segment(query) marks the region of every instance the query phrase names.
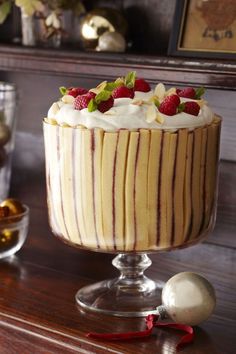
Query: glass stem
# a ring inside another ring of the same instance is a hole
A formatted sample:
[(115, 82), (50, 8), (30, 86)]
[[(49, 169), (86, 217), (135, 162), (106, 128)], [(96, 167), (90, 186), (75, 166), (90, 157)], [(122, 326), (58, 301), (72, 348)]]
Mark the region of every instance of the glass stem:
[(155, 287), (155, 283), (144, 275), (144, 271), (151, 266), (152, 262), (149, 257), (145, 254), (119, 254), (113, 259), (112, 263), (121, 273), (117, 281), (117, 284), (127, 287), (133, 288), (134, 287), (138, 287), (140, 292), (144, 291), (151, 290)]
[(146, 254), (130, 253), (125, 254), (121, 253), (114, 258), (112, 262), (115, 267), (120, 271), (120, 276), (116, 278), (105, 280), (95, 284), (90, 285), (79, 290), (76, 295), (76, 301), (82, 307), (106, 314), (124, 317), (141, 317), (156, 313), (157, 306), (161, 305), (161, 293), (163, 286), (163, 281), (153, 281), (144, 275), (144, 271), (150, 266), (152, 262)]

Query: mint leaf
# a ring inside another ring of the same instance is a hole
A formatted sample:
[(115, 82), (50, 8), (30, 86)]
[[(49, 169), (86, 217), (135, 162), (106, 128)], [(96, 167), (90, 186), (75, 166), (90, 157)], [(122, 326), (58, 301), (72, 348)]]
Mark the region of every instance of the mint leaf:
[(95, 102), (98, 104), (102, 102), (103, 101), (107, 101), (111, 96), (111, 91), (105, 90), (106, 89), (102, 90), (99, 94), (97, 94), (95, 98)]
[(185, 103), (183, 102), (179, 104), (178, 109), (178, 113), (179, 113), (183, 112), (185, 107)]
[(95, 103), (95, 99), (91, 99), (88, 105), (88, 110), (89, 112), (93, 112), (93, 111), (97, 110), (97, 106), (98, 106), (96, 102)]
[(201, 97), (205, 92), (205, 88), (203, 87), (199, 87), (201, 88), (197, 88), (195, 92), (196, 92), (195, 95), (195, 99), (201, 99)]
[(107, 83), (105, 87), (105, 90), (109, 91), (113, 91), (114, 89), (118, 87), (116, 83), (114, 82), (109, 82), (111, 83)]
[(105, 85), (105, 90), (110, 91), (112, 91), (118, 87), (122, 85), (121, 84), (117, 82), (118, 83), (114, 82), (109, 82), (111, 83), (107, 83), (106, 87)]
[(59, 87), (59, 92), (60, 90), (61, 95), (63, 95), (63, 96), (67, 94), (67, 90), (68, 91), (66, 87), (62, 86), (63, 87)]
[(124, 85), (124, 80), (121, 78), (116, 79), (114, 82), (108, 82), (105, 87), (104, 90), (111, 91), (112, 91), (117, 88), (123, 85)]
[(135, 83), (136, 76), (136, 72), (134, 71), (129, 73), (128, 73), (125, 78), (125, 81), (124, 82), (126, 87), (131, 88), (133, 88)]

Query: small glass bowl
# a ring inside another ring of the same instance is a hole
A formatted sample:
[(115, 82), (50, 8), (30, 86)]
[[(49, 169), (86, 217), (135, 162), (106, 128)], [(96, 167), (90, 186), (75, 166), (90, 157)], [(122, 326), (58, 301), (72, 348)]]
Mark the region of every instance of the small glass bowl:
[(29, 221), (29, 209), (26, 205), (22, 205), (24, 206), (24, 212), (16, 215), (10, 216), (0, 219), (0, 259), (14, 255), (16, 252), (20, 250), (24, 243), (26, 239), (28, 231)]

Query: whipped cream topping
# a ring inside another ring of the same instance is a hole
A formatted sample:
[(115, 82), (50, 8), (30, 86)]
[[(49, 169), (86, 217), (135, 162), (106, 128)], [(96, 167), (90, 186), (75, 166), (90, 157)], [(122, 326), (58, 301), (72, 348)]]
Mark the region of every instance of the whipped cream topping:
[[(142, 128), (151, 129), (175, 130), (181, 128), (187, 128), (191, 130), (198, 127), (206, 125), (211, 123), (213, 119), (213, 112), (208, 106), (206, 101), (203, 102), (198, 116), (196, 116), (183, 112), (170, 116), (160, 113), (154, 104), (150, 105), (149, 100), (155, 93), (152, 91), (146, 93), (136, 91), (134, 99), (126, 98), (119, 98), (114, 100), (114, 106), (109, 110), (103, 113), (97, 110), (89, 113), (87, 108), (80, 110), (75, 110), (74, 108), (72, 95), (68, 100), (65, 99), (52, 104), (48, 112), (47, 118), (54, 120), (60, 125), (67, 125), (74, 127), (81, 125), (89, 129), (96, 128), (100, 128), (106, 131), (115, 131), (121, 129), (126, 129), (133, 130)], [(151, 121), (147, 120), (147, 113), (149, 108), (151, 107), (159, 118)], [(181, 102), (187, 101), (190, 99), (181, 98)], [(190, 101), (194, 101), (192, 98)]]

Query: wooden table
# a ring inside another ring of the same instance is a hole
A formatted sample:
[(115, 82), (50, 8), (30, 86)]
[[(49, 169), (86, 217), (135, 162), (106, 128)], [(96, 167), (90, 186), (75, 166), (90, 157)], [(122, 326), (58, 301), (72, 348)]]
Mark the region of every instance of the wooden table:
[[(36, 178), (24, 188), (19, 188), (20, 181), (12, 187), (12, 195), (22, 198), (31, 208), (31, 221), (28, 239), (22, 250), (15, 256), (0, 262), (0, 354), (83, 353), (149, 353), (160, 353), (164, 354), (175, 353), (175, 346), (179, 337), (175, 330), (157, 329), (150, 338), (121, 342), (100, 342), (88, 339), (84, 336), (90, 331), (99, 331), (103, 332), (133, 330), (145, 328), (144, 319), (119, 319), (83, 311), (75, 306), (74, 296), (77, 290), (83, 286), (92, 282), (114, 276), (116, 271), (111, 264), (112, 256), (73, 249), (65, 245), (51, 235), (48, 227), (43, 181)], [(218, 214), (215, 230), (205, 242), (188, 249), (152, 255), (153, 264), (147, 273), (151, 278), (165, 281), (177, 272), (188, 270), (198, 272), (209, 279), (215, 287), (217, 296), (217, 307), (211, 318), (196, 329), (195, 343), (183, 349), (182, 353), (232, 354), (236, 353), (236, 258), (235, 254), (236, 242), (236, 164), (223, 162), (221, 166)], [(28, 176), (21, 176), (25, 182)], [(43, 200), (41, 206), (36, 200)]]

